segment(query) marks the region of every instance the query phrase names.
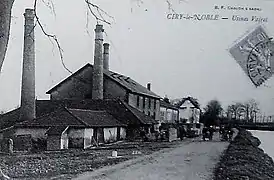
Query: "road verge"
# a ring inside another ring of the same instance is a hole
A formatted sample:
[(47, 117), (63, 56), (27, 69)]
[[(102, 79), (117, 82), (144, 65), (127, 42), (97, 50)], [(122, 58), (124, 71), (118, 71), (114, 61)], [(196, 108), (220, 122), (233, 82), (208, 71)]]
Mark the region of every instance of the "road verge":
[(221, 158), (214, 171), (214, 180), (274, 180), (274, 163), (271, 157), (266, 154), (259, 146), (261, 143), (259, 139), (253, 136), (250, 132), (243, 129), (239, 129), (239, 131), (237, 135), (228, 147), (221, 157)]

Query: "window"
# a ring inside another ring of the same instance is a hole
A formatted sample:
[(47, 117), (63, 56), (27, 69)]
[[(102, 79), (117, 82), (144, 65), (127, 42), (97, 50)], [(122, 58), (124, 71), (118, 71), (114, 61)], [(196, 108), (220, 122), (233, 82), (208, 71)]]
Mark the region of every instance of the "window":
[(156, 109), (156, 104), (157, 102), (155, 98), (154, 103), (154, 109)]
[(140, 98), (137, 94), (137, 107), (141, 106), (140, 105)]
[(152, 110), (155, 109), (155, 105), (154, 107), (155, 103), (154, 105), (155, 100), (153, 99), (151, 99), (151, 108)]
[(149, 97), (148, 102), (148, 109), (152, 108), (151, 107), (151, 99)]
[(145, 109), (145, 99), (147, 98), (143, 97), (143, 109)]
[(153, 117), (154, 120), (156, 117), (156, 113), (154, 112), (152, 117)]
[(150, 111), (148, 111), (148, 116), (150, 116)]

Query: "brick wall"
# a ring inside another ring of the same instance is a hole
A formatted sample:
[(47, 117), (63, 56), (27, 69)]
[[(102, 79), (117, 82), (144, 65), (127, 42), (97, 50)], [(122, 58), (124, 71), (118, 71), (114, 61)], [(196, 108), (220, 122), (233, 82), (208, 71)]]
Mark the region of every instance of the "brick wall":
[(90, 68), (86, 68), (86, 69), (77, 75), (76, 77), (69, 80), (68, 80), (64, 83), (60, 87), (56, 88), (56, 90), (52, 92), (50, 97), (54, 100), (59, 99), (78, 98), (82, 99), (86, 97), (87, 97), (91, 98), (92, 82), (92, 69)]
[[(52, 100), (61, 99), (77, 99), (92, 98), (92, 69), (90, 68), (86, 68), (86, 69), (75, 77), (67, 81), (53, 91), (50, 96)], [(103, 93), (104, 95), (104, 99), (109, 99), (118, 98), (124, 100), (125, 100), (127, 94), (126, 90), (105, 76), (104, 77), (104, 89)]]
[[(129, 93), (129, 97), (128, 104), (134, 107), (140, 111), (145, 113), (147, 116), (149, 113), (152, 118), (155, 112), (155, 118), (156, 120), (160, 120), (160, 101), (156, 99), (139, 95)], [(137, 106), (137, 96), (139, 96), (139, 106)], [(145, 97), (145, 108), (143, 105), (143, 100)], [(149, 109), (149, 106), (149, 98), (151, 102), (151, 105)], [(155, 100), (156, 102), (156, 108), (155, 105)]]
[[(125, 100), (126, 99), (127, 91), (119, 85), (113, 81), (108, 78), (105, 78), (104, 81), (104, 99), (109, 99), (118, 98), (122, 100)], [(106, 77), (105, 75), (104, 77)]]

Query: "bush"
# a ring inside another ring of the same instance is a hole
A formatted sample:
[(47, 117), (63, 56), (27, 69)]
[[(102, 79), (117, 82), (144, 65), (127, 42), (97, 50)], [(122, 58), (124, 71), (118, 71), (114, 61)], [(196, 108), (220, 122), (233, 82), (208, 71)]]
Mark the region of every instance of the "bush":
[(228, 147), (221, 158), (221, 159), (214, 171), (214, 180), (222, 180), (226, 179), (233, 180), (242, 180), (246, 179), (251, 180), (274, 180), (274, 163), (271, 157), (264, 153), (264, 151), (258, 147), (261, 143), (259, 139), (255, 137), (249, 132), (245, 130), (240, 129), (238, 134), (231, 143)]

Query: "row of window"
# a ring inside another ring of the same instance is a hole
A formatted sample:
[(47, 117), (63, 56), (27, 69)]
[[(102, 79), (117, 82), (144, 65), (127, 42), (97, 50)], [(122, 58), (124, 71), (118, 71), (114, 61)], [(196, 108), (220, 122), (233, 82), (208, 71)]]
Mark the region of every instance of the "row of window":
[[(140, 96), (137, 96), (137, 107), (140, 107), (140, 104), (143, 103), (143, 109), (147, 108), (146, 107), (145, 104), (146, 106), (146, 99), (144, 96), (142, 102), (140, 102), (141, 100), (140, 101)], [(156, 109), (156, 101), (155, 99), (153, 104), (152, 101), (149, 97), (148, 100), (148, 109)]]
[[(177, 119), (177, 115), (179, 114), (172, 112), (166, 112), (167, 114), (167, 119)], [(164, 120), (165, 118), (165, 111), (161, 111), (160, 114), (160, 115)]]

